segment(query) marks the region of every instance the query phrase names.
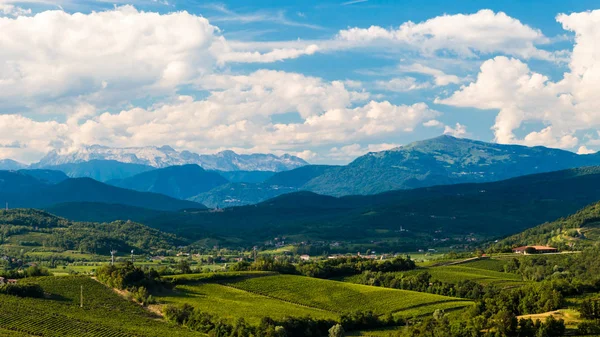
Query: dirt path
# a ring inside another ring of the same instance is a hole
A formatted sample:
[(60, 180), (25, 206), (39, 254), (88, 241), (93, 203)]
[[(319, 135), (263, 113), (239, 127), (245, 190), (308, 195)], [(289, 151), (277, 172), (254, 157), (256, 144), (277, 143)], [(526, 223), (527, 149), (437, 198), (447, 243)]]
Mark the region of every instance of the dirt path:
[[(133, 299), (130, 292), (126, 290), (122, 290), (114, 288), (110, 288), (114, 292), (119, 295), (125, 299), (134, 303), (138, 305), (148, 311), (154, 315), (158, 316), (157, 319), (164, 319), (164, 316), (162, 310), (162, 306), (158, 304), (156, 304), (145, 306), (138, 302)], [(96, 277), (90, 277), (97, 282), (102, 283), (95, 278)]]

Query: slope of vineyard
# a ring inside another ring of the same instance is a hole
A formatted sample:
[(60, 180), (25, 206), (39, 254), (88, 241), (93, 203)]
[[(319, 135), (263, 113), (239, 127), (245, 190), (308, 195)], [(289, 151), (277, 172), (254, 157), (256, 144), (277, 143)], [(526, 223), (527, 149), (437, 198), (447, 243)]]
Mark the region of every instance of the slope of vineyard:
[[(134, 303), (122, 298), (110, 289), (89, 278), (83, 277), (45, 277), (25, 280), (25, 282), (39, 284), (49, 296), (43, 299), (31, 298), (22, 298), (0, 294), (0, 337), (5, 330), (27, 335), (46, 336), (104, 336), (108, 337), (149, 336), (197, 336), (201, 335), (165, 322)], [(83, 286), (84, 307), (80, 308), (80, 293)]]
[(166, 296), (158, 298), (161, 303), (170, 304), (180, 304), (187, 303), (204, 311), (228, 319), (233, 322), (238, 318), (243, 318), (249, 323), (258, 325), (262, 317), (270, 317), (277, 320), (283, 319), (287, 316), (298, 317), (303, 317), (310, 316), (314, 318), (325, 319), (335, 319), (339, 316), (333, 312), (304, 306), (233, 288), (228, 286), (215, 283), (203, 283), (194, 285), (180, 285), (175, 288), (175, 292)]
[(413, 271), (400, 273), (403, 274), (408, 275), (427, 271), (431, 275), (433, 280), (449, 283), (457, 283), (463, 281), (473, 281), (482, 284), (495, 284), (501, 286), (511, 286), (518, 285), (523, 283), (522, 279), (520, 275), (485, 269), (476, 268), (465, 265), (454, 265), (450, 266), (443, 266), (431, 267), (423, 269), (418, 269)]
[(229, 286), (252, 293), (258, 294), (283, 301), (340, 314), (346, 312), (359, 310), (364, 311), (372, 311), (376, 314), (382, 315), (391, 313), (396, 316), (407, 317), (419, 316), (429, 314), (438, 309), (450, 310), (465, 307), (473, 303), (466, 300), (431, 294), (369, 286), (291, 275), (276, 275), (270, 276), (224, 281)]

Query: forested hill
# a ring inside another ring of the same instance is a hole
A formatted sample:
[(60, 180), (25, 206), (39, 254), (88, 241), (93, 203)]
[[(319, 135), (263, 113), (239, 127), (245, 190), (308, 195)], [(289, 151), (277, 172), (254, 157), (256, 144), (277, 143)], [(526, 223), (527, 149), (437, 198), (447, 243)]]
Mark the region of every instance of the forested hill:
[(600, 242), (600, 201), (586, 207), (574, 214), (569, 216), (560, 218), (555, 221), (542, 224), (506, 238), (494, 244), (490, 248), (491, 251), (508, 251), (512, 248), (520, 246), (531, 245), (545, 245), (550, 246), (564, 250), (580, 250), (588, 246), (596, 244)]
[(105, 184), (89, 178), (79, 178), (67, 179), (55, 184), (50, 184), (26, 172), (0, 171), (0, 199), (1, 203), (8, 202), (11, 207), (26, 208), (42, 208), (56, 204), (74, 202), (91, 202), (115, 204), (119, 204), (142, 208), (167, 211), (173, 211), (191, 208), (206, 208), (201, 204), (189, 201), (176, 199), (162, 194), (135, 191)]
[[(440, 186), (411, 190), (394, 191), (370, 196), (351, 196), (338, 198), (306, 192), (287, 194), (256, 205), (230, 208), (217, 212), (210, 211), (163, 213), (155, 217), (146, 217), (144, 223), (150, 226), (177, 233), (184, 233), (188, 237), (205, 235), (237, 237), (246, 242), (264, 241), (281, 235), (320, 240), (364, 240), (373, 241), (398, 237), (406, 241), (443, 239), (457, 235), (475, 234), (480, 236), (495, 237), (509, 235), (554, 219), (571, 214), (591, 203), (600, 200), (600, 167), (593, 167), (532, 175), (491, 183)], [(60, 214), (69, 217), (69, 209), (62, 209)], [(409, 232), (397, 234), (401, 226)]]
[[(14, 245), (25, 245), (31, 247), (39, 247), (68, 250), (75, 250), (88, 253), (107, 254), (113, 249), (122, 252), (129, 252), (132, 248), (139, 253), (148, 253), (159, 250), (173, 249), (178, 246), (190, 243), (174, 235), (136, 223), (129, 221), (116, 221), (108, 223), (74, 222), (55, 216), (43, 211), (27, 209), (0, 210), (0, 245), (7, 244), (7, 249)], [(13, 242), (18, 238), (19, 242)]]

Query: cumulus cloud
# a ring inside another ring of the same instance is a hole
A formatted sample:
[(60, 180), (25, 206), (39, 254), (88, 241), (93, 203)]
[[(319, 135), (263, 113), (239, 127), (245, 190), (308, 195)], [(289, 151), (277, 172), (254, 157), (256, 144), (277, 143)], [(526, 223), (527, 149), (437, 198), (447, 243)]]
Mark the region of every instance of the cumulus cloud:
[(4, 4), (0, 3), (0, 17), (3, 16), (7, 16), (16, 17), (20, 16), (29, 15), (32, 13), (32, 9), (26, 9), (10, 4)]
[(585, 146), (580, 146), (578, 149), (577, 153), (580, 154), (593, 154), (597, 152), (597, 151), (590, 149)]
[(433, 119), (428, 121), (427, 120), (424, 124), (423, 122), (423, 126), (428, 127), (443, 127), (444, 125), (443, 123), (437, 120)]
[[(230, 46), (217, 27), (212, 25), (206, 18), (185, 12), (176, 12), (164, 14), (140, 11), (132, 6), (127, 5), (105, 11), (86, 14), (78, 13), (71, 14), (60, 10), (46, 11), (27, 17), (0, 17), (0, 106), (31, 106), (38, 103), (67, 101), (71, 99), (108, 106), (112, 103), (127, 102), (137, 98), (150, 96), (171, 95), (183, 86), (201, 81), (203, 77), (218, 72), (219, 68), (230, 62), (255, 63), (268, 63), (313, 54), (319, 49), (315, 44), (301, 48), (273, 48), (263, 52), (243, 50)], [(0, 10), (9, 13), (18, 13), (13, 5), (1, 5)]]
[(442, 132), (446, 135), (449, 135), (460, 138), (460, 137), (464, 137), (468, 135), (466, 126), (459, 123), (456, 123), (454, 127), (453, 127), (446, 125), (444, 128), (444, 132)]
[[(133, 108), (116, 113), (105, 112), (99, 115), (90, 105), (81, 105), (65, 123), (49, 122), (37, 122), (24, 117), (15, 115), (1, 132), (6, 139), (17, 140), (28, 146), (18, 158), (25, 161), (43, 152), (56, 148), (66, 150), (84, 145), (99, 144), (118, 147), (170, 144), (177, 148), (195, 151), (219, 148), (252, 148), (277, 153), (283, 151), (309, 158), (315, 156), (310, 147), (368, 140), (382, 135), (410, 132), (425, 121), (440, 115), (423, 103), (408, 105), (395, 105), (386, 101), (369, 101), (368, 93), (351, 91), (340, 81), (327, 82), (321, 79), (293, 73), (261, 70), (245, 76), (215, 75), (207, 78), (206, 84), (211, 90), (208, 98), (197, 100), (189, 96), (180, 96), (175, 100), (154, 105), (150, 108)], [(286, 123), (272, 123), (271, 116), (297, 110), (302, 120)], [(21, 134), (22, 129), (30, 129), (29, 133)], [(29, 135), (44, 134), (37, 138)]]
[(428, 83), (424, 82), (419, 82), (413, 77), (404, 77), (402, 78), (394, 78), (390, 80), (386, 81), (377, 81), (376, 86), (380, 89), (393, 92), (405, 92), (429, 88), (432, 86)]
[(45, 99), (54, 101), (63, 97), (84, 97), (89, 101), (100, 102), (109, 99), (130, 99), (144, 95), (174, 92), (174, 88), (208, 72), (214, 67), (215, 59), (211, 52), (213, 45), (223, 43), (217, 35), (218, 29), (210, 24), (206, 19), (183, 12), (172, 13), (163, 15), (139, 11), (131, 6), (122, 6), (109, 11), (71, 14), (59, 10), (43, 12), (30, 17), (22, 17), (18, 19), (0, 18), (0, 47), (0, 103), (8, 104), (25, 100)]
[(420, 50), (425, 53), (431, 54), (443, 50), (451, 51), (462, 57), (475, 57), (481, 54), (501, 53), (508, 55), (514, 55), (528, 59), (532, 58), (554, 60), (561, 56), (538, 48), (537, 45), (545, 44), (551, 41), (540, 31), (522, 23), (502, 12), (495, 13), (490, 10), (481, 10), (476, 13), (470, 14), (442, 15), (419, 23), (409, 21), (402, 24), (396, 29), (388, 29), (377, 26), (372, 26), (368, 28), (350, 28), (339, 32), (337, 39), (355, 46), (368, 45), (375, 43), (391, 43)]
[[(600, 32), (597, 28), (600, 24), (600, 11), (557, 15), (557, 20), (565, 29), (576, 33), (575, 44), (569, 63), (569, 70), (560, 81), (552, 82), (548, 77), (533, 71), (522, 61), (501, 56), (484, 62), (475, 81), (455, 92), (449, 98), (436, 100), (440, 103), (463, 107), (472, 107), (499, 111), (493, 127), (496, 141), (503, 143), (519, 143), (527, 145), (543, 145), (564, 148), (575, 148), (579, 142), (576, 133), (582, 130), (597, 129), (600, 125), (600, 99), (596, 89), (600, 84), (600, 47), (597, 42), (600, 38)], [(545, 124), (543, 129), (529, 133), (520, 140), (514, 132), (522, 128), (525, 122), (537, 122)]]
[(462, 82), (461, 78), (455, 75), (450, 75), (445, 73), (441, 70), (426, 66), (418, 63), (416, 63), (409, 65), (402, 65), (398, 66), (398, 69), (404, 72), (418, 73), (428, 75), (433, 77), (436, 86), (445, 86), (451, 84), (458, 84)]

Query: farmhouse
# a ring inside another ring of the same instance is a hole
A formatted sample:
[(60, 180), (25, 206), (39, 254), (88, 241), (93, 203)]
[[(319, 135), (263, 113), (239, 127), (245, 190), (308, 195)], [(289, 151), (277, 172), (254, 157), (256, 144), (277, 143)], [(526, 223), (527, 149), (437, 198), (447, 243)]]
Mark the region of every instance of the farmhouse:
[(16, 284), (17, 282), (17, 280), (15, 279), (7, 279), (3, 277), (0, 277), (0, 285), (9, 284)]
[(303, 255), (301, 255), (300, 258), (302, 261), (308, 261), (310, 260), (310, 256), (306, 254)]
[(522, 254), (528, 254), (527, 250), (532, 251), (532, 249), (534, 253), (539, 254), (554, 253), (558, 252), (558, 249), (556, 248), (545, 246), (521, 246), (523, 247), (518, 247), (513, 249), (514, 254), (515, 253)]

